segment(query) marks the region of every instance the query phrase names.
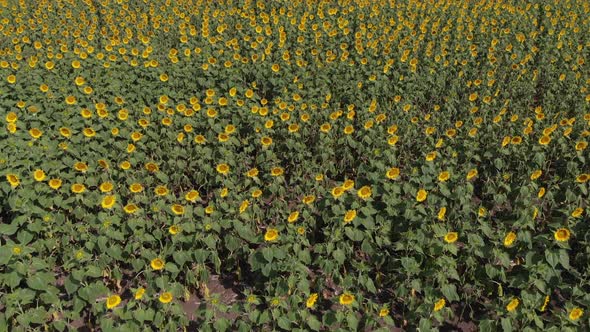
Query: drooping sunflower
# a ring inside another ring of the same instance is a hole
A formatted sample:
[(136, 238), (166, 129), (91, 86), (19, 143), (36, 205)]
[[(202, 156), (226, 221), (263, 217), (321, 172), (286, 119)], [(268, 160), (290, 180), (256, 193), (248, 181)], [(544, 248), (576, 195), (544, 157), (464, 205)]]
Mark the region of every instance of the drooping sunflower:
[(435, 312), (439, 311), (443, 308), (444, 308), (446, 304), (446, 300), (443, 298), (442, 298), (435, 302), (433, 310)]
[(514, 298), (507, 304), (506, 309), (507, 311), (512, 312), (516, 310), (520, 303), (520, 301), (516, 298)]

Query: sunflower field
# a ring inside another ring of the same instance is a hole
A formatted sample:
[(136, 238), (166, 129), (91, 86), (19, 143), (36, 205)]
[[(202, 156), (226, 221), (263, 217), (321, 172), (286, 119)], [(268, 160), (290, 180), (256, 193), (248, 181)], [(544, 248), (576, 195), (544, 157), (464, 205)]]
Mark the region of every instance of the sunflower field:
[(590, 136), (590, 3), (585, 0), (152, 0), (0, 0), (0, 331), (580, 331), (590, 329)]

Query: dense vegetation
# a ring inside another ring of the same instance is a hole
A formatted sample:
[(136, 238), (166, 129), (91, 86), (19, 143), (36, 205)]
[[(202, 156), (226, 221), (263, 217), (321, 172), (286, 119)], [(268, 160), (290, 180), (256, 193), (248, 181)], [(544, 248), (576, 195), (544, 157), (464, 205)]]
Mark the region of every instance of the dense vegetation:
[(508, 0), (273, 1), (5, 0), (0, 1), (0, 268), (0, 330), (67, 330), (84, 327), (110, 331), (176, 330), (305, 331), (479, 329), (483, 331), (569, 331), (590, 329), (586, 311), (590, 303), (589, 151), (590, 119), (590, 4), (583, 0), (524, 1)]

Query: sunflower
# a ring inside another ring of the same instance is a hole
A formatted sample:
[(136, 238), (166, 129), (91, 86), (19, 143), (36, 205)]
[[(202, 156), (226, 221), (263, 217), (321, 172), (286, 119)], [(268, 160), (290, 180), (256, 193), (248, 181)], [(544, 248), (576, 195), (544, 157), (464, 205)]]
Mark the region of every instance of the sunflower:
[(575, 321), (576, 321), (581, 317), (582, 317), (584, 312), (581, 308), (575, 307), (570, 311), (568, 316), (570, 320)]
[(434, 152), (429, 152), (426, 156), (426, 161), (434, 161), (432, 160), (436, 159), (436, 152), (432, 151)]
[(159, 167), (156, 163), (152, 162), (148, 162), (145, 164), (145, 168), (148, 172), (152, 173), (156, 173), (155, 172), (159, 171)]
[(264, 236), (265, 241), (270, 242), (277, 240), (279, 236), (278, 232), (279, 231), (273, 228), (268, 228)]
[(173, 204), (171, 207), (171, 211), (176, 215), (183, 215), (185, 211), (183, 206), (179, 204)]
[(549, 136), (544, 135), (538, 140), (540, 141), (538, 141), (540, 145), (548, 145), (550, 143), (551, 139)]
[(249, 207), (250, 203), (249, 200), (245, 200), (240, 204), (239, 211), (240, 215), (241, 213), (245, 212), (245, 210)]
[(344, 188), (340, 187), (334, 187), (333, 189), (332, 187), (332, 192), (331, 192), (333, 197), (336, 198), (340, 197), (345, 192)]
[(177, 225), (173, 225), (169, 227), (169, 232), (171, 235), (175, 235), (179, 233), (181, 230), (181, 228)]
[(163, 269), (165, 265), (165, 261), (160, 258), (155, 258), (151, 260), (150, 265), (151, 266), (153, 270), (159, 270)]
[(458, 233), (456, 232), (448, 232), (444, 237), (444, 241), (450, 244), (450, 243), (454, 243), (458, 238)]
[(291, 212), (287, 219), (287, 220), (289, 223), (293, 223), (296, 222), (299, 217), (299, 211), (293, 211), (295, 212)]
[(104, 193), (110, 192), (112, 191), (114, 187), (112, 183), (110, 182), (104, 182), (99, 186), (99, 190)]
[(285, 170), (281, 167), (273, 167), (271, 170), (271, 175), (276, 177), (279, 176), (283, 175), (284, 171)]
[(518, 145), (522, 143), (522, 137), (518, 136), (516, 136), (511, 139), (511, 143), (514, 145)]
[(62, 184), (62, 180), (60, 179), (54, 178), (56, 179), (50, 179), (48, 183), (51, 188), (55, 190), (56, 190), (60, 188)]
[(590, 178), (590, 174), (582, 174), (578, 176), (577, 175), (576, 182), (581, 183), (583, 183), (587, 182)]
[(165, 186), (159, 185), (154, 189), (154, 193), (158, 196), (163, 196), (167, 195), (169, 191), (168, 190)]
[(137, 300), (141, 300), (145, 293), (145, 288), (142, 287), (138, 289), (137, 290), (134, 295), (134, 299)]
[(533, 181), (539, 178), (542, 174), (543, 173), (542, 170), (536, 170), (531, 174), (530, 179)]
[(6, 178), (9, 183), (13, 188), (17, 187), (20, 183), (18, 176), (15, 174), (14, 174), (11, 173), (6, 175)]
[(77, 102), (75, 97), (71, 95), (65, 98), (65, 101), (67, 105), (73, 105), (77, 103), (75, 102)]
[(470, 180), (478, 175), (478, 173), (477, 169), (471, 169), (468, 173), (466, 177), (467, 180)]
[(588, 143), (584, 141), (579, 141), (581, 142), (577, 142), (575, 146), (576, 151), (582, 151), (586, 149), (588, 145)]
[(344, 131), (343, 129), (344, 134), (349, 135), (353, 133), (354, 131), (354, 127), (351, 125), (347, 125), (344, 129)]
[(18, 119), (18, 118), (17, 114), (13, 112), (10, 112), (6, 115), (5, 120), (9, 123), (15, 123)]
[(199, 135), (195, 136), (195, 140), (194, 138), (195, 143), (200, 144), (206, 144), (204, 143), (208, 141), (204, 138), (206, 137), (202, 135)]
[(225, 133), (219, 133), (218, 136), (218, 141), (224, 143), (222, 142), (227, 142), (229, 139), (229, 135)]
[(74, 164), (74, 168), (76, 171), (83, 172), (83, 173), (87, 171), (88, 171), (88, 167), (86, 163), (80, 162), (78, 162)]
[(346, 179), (342, 185), (342, 188), (346, 191), (350, 190), (350, 189), (354, 188), (355, 182), (351, 179)]
[(443, 308), (444, 308), (446, 304), (446, 300), (443, 298), (442, 298), (435, 302), (433, 310), (435, 312), (439, 311)]
[(440, 172), (438, 176), (438, 180), (441, 182), (443, 182), (447, 181), (450, 177), (450, 173), (447, 171), (442, 171), (444, 172)]
[(316, 199), (315, 195), (307, 195), (303, 197), (302, 202), (307, 205), (308, 205), (312, 204), (315, 200)]
[(107, 169), (109, 169), (109, 165), (107, 161), (103, 159), (101, 159), (97, 161), (100, 167), (106, 170)]
[(42, 131), (37, 128), (33, 128), (29, 130), (29, 134), (32, 138), (37, 139), (41, 137), (43, 133)]
[(344, 223), (349, 223), (355, 219), (357, 214), (356, 210), (352, 209), (353, 210), (347, 210), (344, 216)]
[(107, 309), (112, 309), (116, 307), (121, 303), (121, 299), (119, 295), (112, 295), (107, 298), (106, 305)]
[(33, 172), (33, 176), (35, 180), (35, 181), (39, 182), (43, 181), (46, 177), (46, 175), (44, 171), (40, 169), (38, 169)]
[(364, 200), (366, 200), (371, 197), (372, 193), (372, 190), (370, 186), (362, 186), (357, 192), (357, 196)]
[(86, 187), (82, 184), (76, 183), (71, 185), (71, 191), (74, 193), (78, 194), (83, 193), (86, 189)]
[(194, 203), (195, 201), (199, 199), (200, 195), (198, 191), (194, 190), (191, 190), (185, 194), (185, 199), (190, 202)]
[(308, 298), (306, 301), (306, 307), (308, 308), (312, 308), (315, 304), (319, 296), (318, 297), (318, 293), (312, 293)]
[(265, 136), (261, 138), (261, 142), (263, 146), (267, 146), (271, 145), (273, 141), (272, 142), (272, 138)]
[(441, 207), (438, 213), (437, 218), (438, 220), (443, 221), (445, 218), (445, 216), (447, 209), (446, 207)]
[(324, 133), (328, 133), (330, 131), (331, 127), (332, 126), (328, 123), (325, 123), (320, 126), (320, 131)]
[(581, 216), (584, 212), (584, 208), (580, 207), (579, 207), (575, 209), (571, 214), (572, 217), (577, 218)]
[(516, 298), (514, 298), (507, 304), (506, 309), (507, 311), (512, 312), (516, 310), (520, 303), (520, 301)]
[(422, 202), (426, 200), (428, 194), (426, 190), (422, 189), (419, 189), (416, 195), (416, 201), (418, 202)]
[(511, 231), (505, 237), (503, 243), (505, 247), (509, 247), (512, 246), (512, 245), (517, 238), (517, 234)]
[(134, 183), (129, 186), (129, 190), (133, 193), (138, 193), (143, 191), (144, 189), (144, 187), (139, 183)]
[(393, 180), (399, 177), (400, 173), (400, 169), (396, 167), (391, 167), (386, 173), (386, 177), (391, 180)]
[(139, 209), (136, 204), (130, 203), (124, 207), (124, 209), (125, 213), (129, 214), (133, 214), (139, 210)]
[(253, 168), (251, 169), (246, 172), (246, 176), (250, 177), (251, 178), (258, 176), (259, 172), (260, 171), (256, 168)]
[(545, 311), (548, 304), (550, 300), (550, 296), (548, 295), (547, 295), (544, 300), (544, 302), (542, 306), (540, 307), (540, 311), (543, 312)]
[(218, 164), (216, 167), (217, 172), (223, 175), (229, 174), (230, 168), (226, 163), (221, 163), (223, 164)]
[(571, 233), (567, 228), (558, 228), (554, 233), (554, 237), (557, 241), (562, 242), (568, 241), (570, 237)]
[(106, 209), (111, 209), (114, 205), (116, 201), (116, 200), (115, 196), (111, 195), (108, 195), (104, 197), (101, 202), (101, 206)]
[(159, 296), (159, 300), (161, 303), (166, 304), (172, 301), (173, 300), (173, 296), (172, 293), (168, 292), (164, 292)]
[(355, 296), (349, 293), (343, 293), (339, 298), (339, 303), (342, 305), (350, 306), (355, 300)]

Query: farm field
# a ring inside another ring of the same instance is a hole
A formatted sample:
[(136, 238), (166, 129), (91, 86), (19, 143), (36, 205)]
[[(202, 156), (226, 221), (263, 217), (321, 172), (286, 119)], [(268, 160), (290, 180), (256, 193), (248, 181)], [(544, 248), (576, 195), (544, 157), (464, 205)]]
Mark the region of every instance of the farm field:
[(305, 1), (195, 0), (0, 0), (0, 331), (581, 331), (590, 330), (590, 148), (590, 3), (583, 0), (520, 1), (512, 0), (309, 0)]

